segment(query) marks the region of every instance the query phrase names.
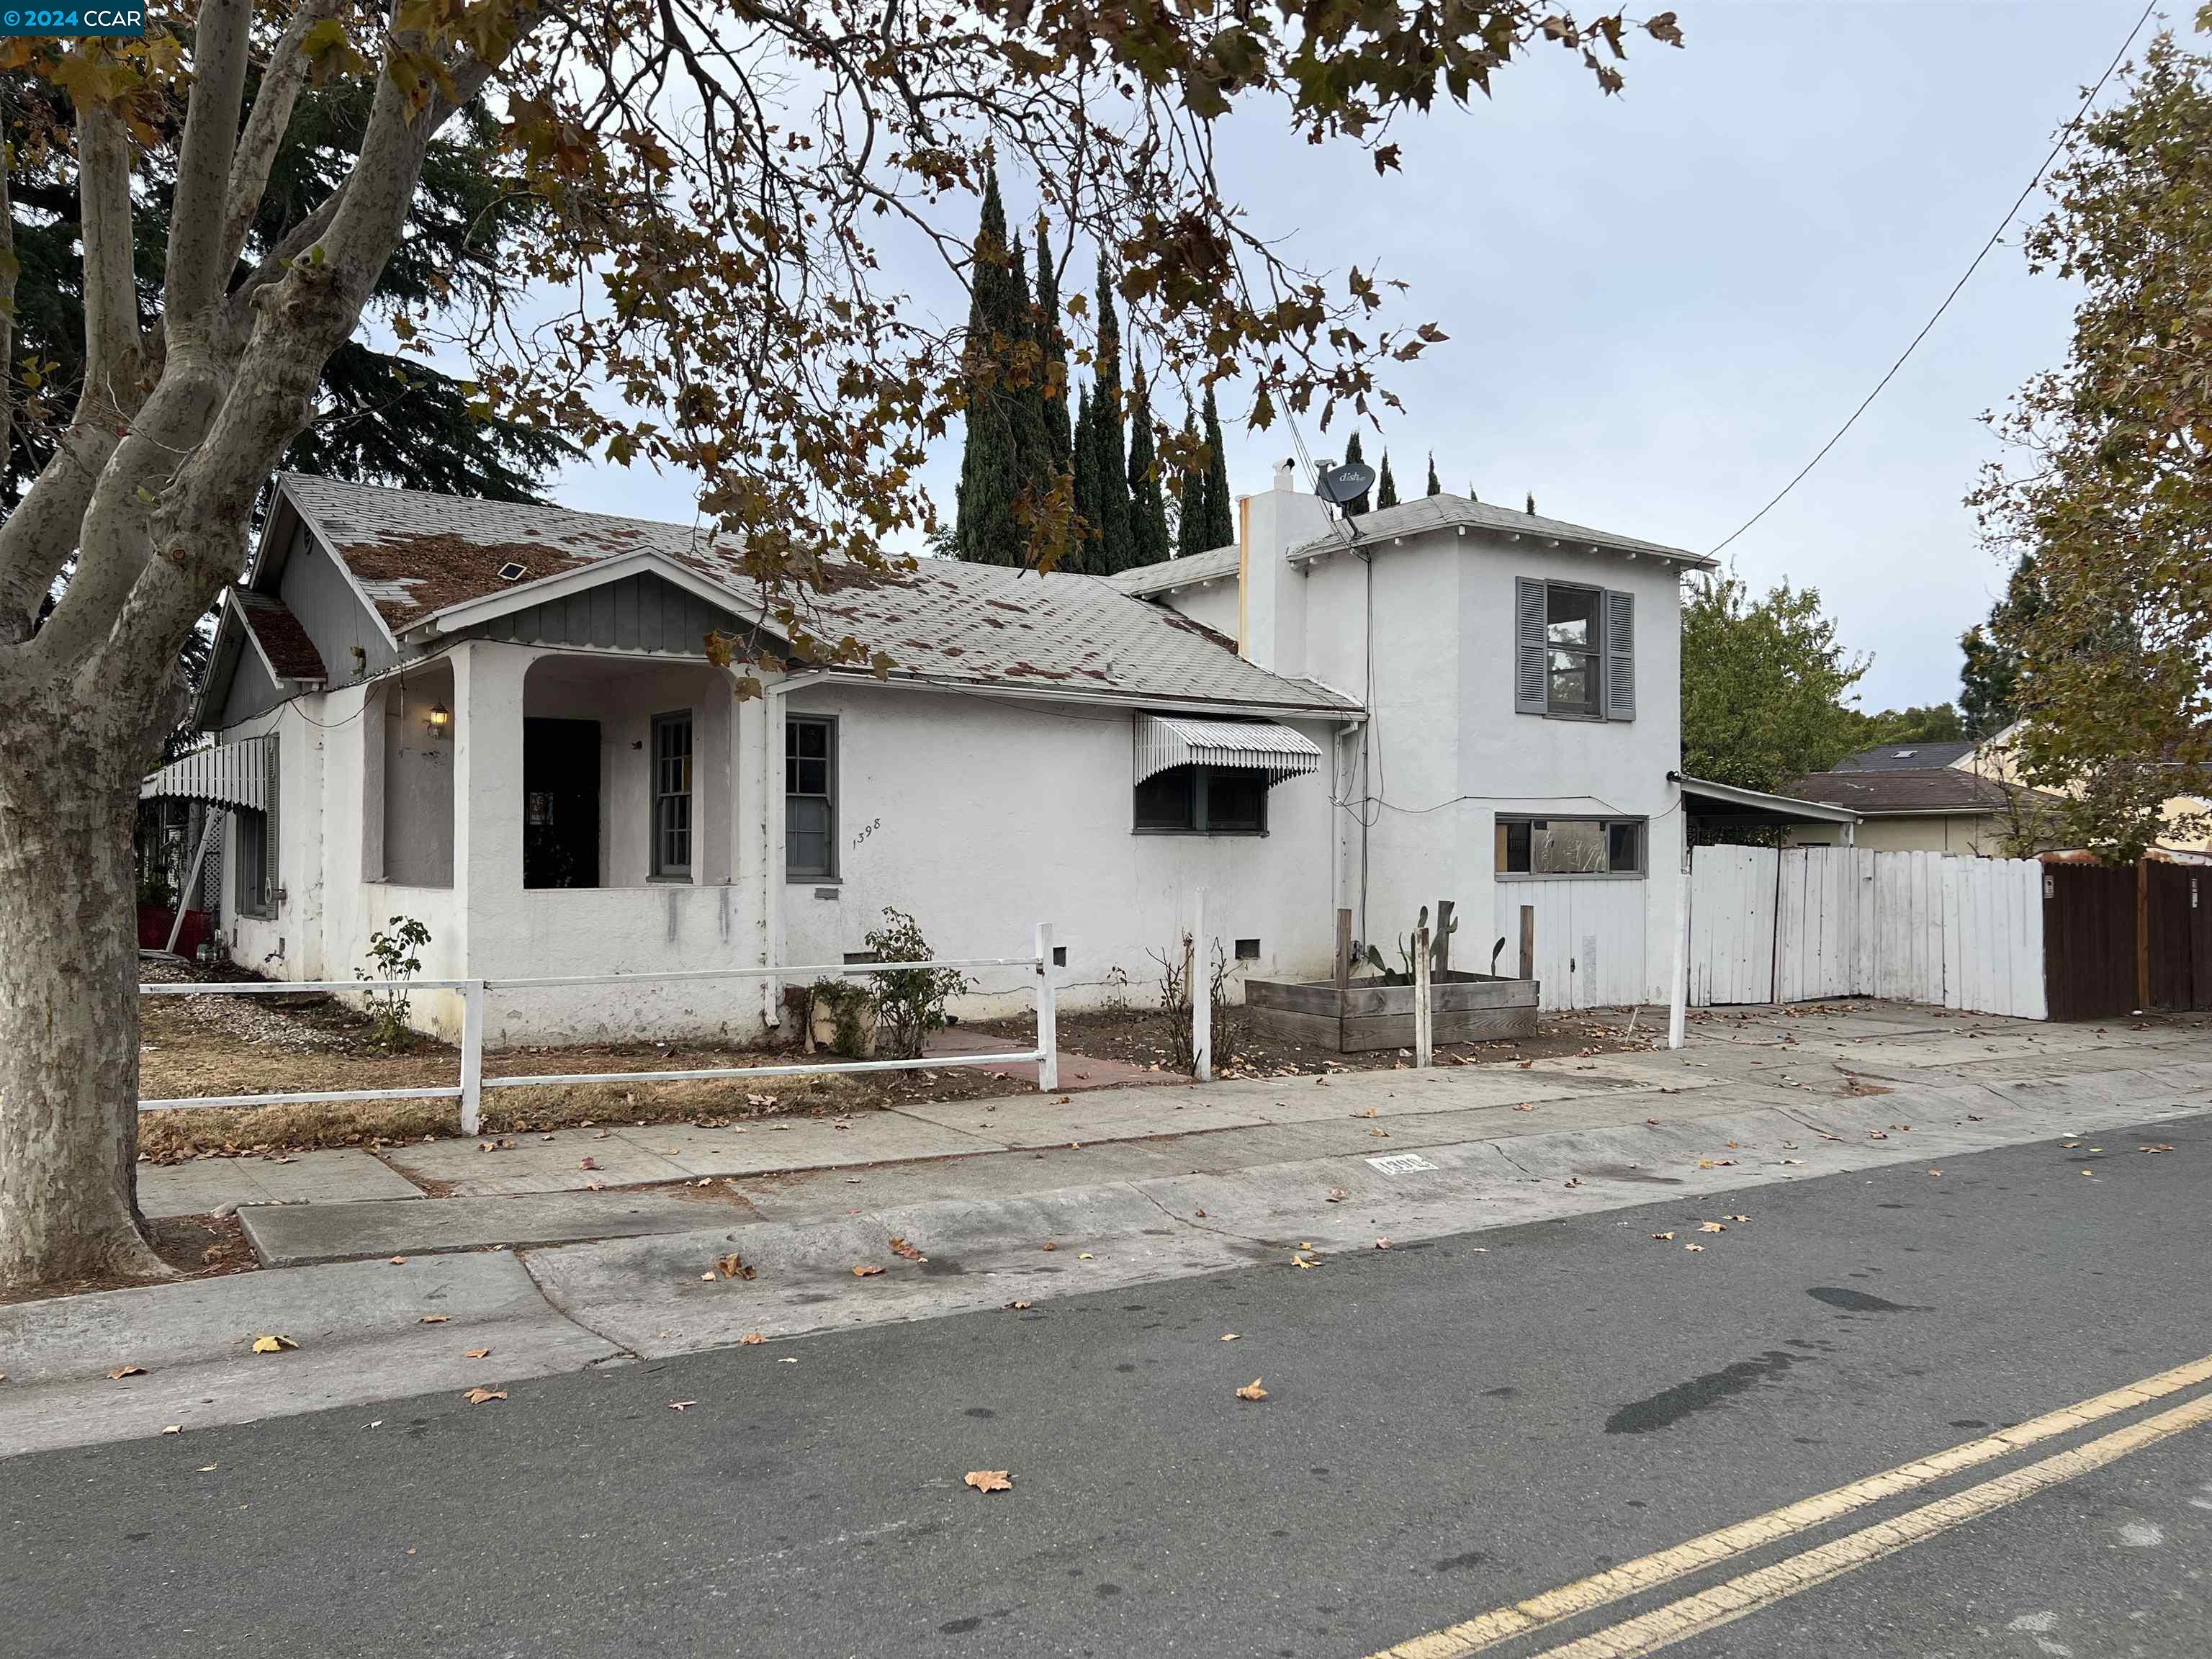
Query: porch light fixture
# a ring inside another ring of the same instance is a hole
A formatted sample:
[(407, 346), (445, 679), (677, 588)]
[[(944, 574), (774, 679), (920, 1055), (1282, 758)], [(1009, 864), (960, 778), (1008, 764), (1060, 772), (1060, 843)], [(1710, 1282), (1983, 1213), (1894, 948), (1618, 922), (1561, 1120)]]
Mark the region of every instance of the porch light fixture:
[(433, 705), (428, 714), (428, 723), (434, 734), (444, 736), (448, 734), (452, 718), (451, 712), (441, 701)]

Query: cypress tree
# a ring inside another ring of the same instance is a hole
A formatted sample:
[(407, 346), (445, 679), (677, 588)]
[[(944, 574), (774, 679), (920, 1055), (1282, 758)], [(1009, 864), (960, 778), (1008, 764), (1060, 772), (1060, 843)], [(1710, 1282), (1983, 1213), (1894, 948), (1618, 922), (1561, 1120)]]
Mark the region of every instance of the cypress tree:
[(1440, 482), (1434, 465), (1433, 452), (1429, 452), (1427, 480), (1425, 494), (1429, 496), (1434, 496), (1442, 493)]
[(1237, 539), (1226, 465), (1225, 450), (1213, 392), (1209, 386), (1203, 402), (1204, 431), (1208, 453), (1200, 549), (1203, 550), (1235, 544)]
[(966, 429), (954, 536), (957, 557), (974, 562), (1017, 565), (1025, 561), (1028, 538), (1013, 509), (1022, 483), (1018, 390), (1009, 370), (1026, 317), (1019, 303), (995, 167), (988, 170), (971, 275), (971, 304), (965, 349)]
[(1108, 574), (1129, 568), (1136, 559), (1121, 397), (1120, 329), (1107, 263), (1102, 252), (1097, 273), (1098, 337), (1096, 386), (1092, 407), (1096, 469), (1093, 485), (1099, 510), (1098, 564), (1093, 574)]
[(1097, 422), (1087, 390), (1079, 386), (1077, 413), (1073, 426), (1072, 464), (1075, 510), (1079, 520), (1072, 558), (1063, 562), (1061, 568), (1085, 574), (1103, 574), (1100, 570), (1099, 526), (1101, 515), (1097, 487)]
[(1069, 410), (1070, 384), (1067, 368), (1066, 343), (1061, 322), (1056, 271), (1048, 240), (1048, 220), (1041, 210), (1036, 225), (1036, 334), (1041, 350), (1043, 380), (1043, 424), (1047, 450), (1055, 472), (1067, 472), (1073, 465), (1073, 434)]
[(1148, 565), (1164, 561), (1170, 555), (1165, 510), (1154, 442), (1148, 389), (1140, 359), (1135, 363), (1127, 477), (1132, 505), (1133, 565)]
[(1038, 513), (1051, 492), (1057, 472), (1050, 442), (1049, 423), (1037, 334), (1038, 316), (1031, 298), (1023, 242), (1018, 234), (1012, 244), (1008, 295), (1011, 368), (1013, 382), (1008, 392), (1015, 457), (1013, 517), (1023, 542), (1016, 563), (1030, 563)]
[[(1201, 467), (1184, 471), (1179, 482), (1176, 557), (1187, 557), (1209, 550), (1206, 539), (1206, 496), (1209, 483), (1208, 470)], [(1197, 430), (1188, 410), (1182, 432), (1187, 453), (1196, 446)]]
[[(1360, 436), (1355, 429), (1349, 436), (1346, 443), (1344, 461), (1346, 465), (1364, 463)], [(1371, 509), (1371, 491), (1364, 491), (1345, 505), (1344, 509), (1347, 516), (1364, 515)]]
[(1387, 450), (1382, 454), (1376, 494), (1376, 505), (1378, 509), (1386, 509), (1400, 503)]

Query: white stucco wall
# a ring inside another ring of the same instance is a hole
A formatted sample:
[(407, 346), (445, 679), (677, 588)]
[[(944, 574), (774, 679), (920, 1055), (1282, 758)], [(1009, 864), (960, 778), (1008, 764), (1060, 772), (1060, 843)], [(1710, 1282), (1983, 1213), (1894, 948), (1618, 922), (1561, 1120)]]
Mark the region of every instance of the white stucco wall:
[[(1237, 939), (1258, 939), (1261, 955), (1247, 969), (1261, 976), (1325, 975), (1329, 963), (1334, 912), (1327, 773), (1291, 780), (1269, 791), (1267, 836), (1160, 836), (1133, 832), (1133, 718), (1129, 712), (884, 688), (811, 685), (789, 694), (789, 712), (833, 716), (839, 721), (838, 881), (790, 883), (784, 887), (786, 962), (835, 963), (859, 950), (888, 904), (912, 914), (939, 956), (968, 958), (1026, 954), (1036, 922), (1050, 920), (1068, 957), (1060, 977), (1065, 1006), (1094, 1006), (1110, 997), (1114, 969), (1127, 974), (1132, 1002), (1156, 1000), (1158, 969), (1146, 953), (1174, 948), (1197, 887), (1206, 889), (1210, 930), (1231, 953)], [(981, 994), (965, 1005), (972, 1014), (1026, 1010), (1034, 994), (1019, 969), (979, 976)], [(1326, 748), (1335, 728), (1330, 722), (1290, 722)]]

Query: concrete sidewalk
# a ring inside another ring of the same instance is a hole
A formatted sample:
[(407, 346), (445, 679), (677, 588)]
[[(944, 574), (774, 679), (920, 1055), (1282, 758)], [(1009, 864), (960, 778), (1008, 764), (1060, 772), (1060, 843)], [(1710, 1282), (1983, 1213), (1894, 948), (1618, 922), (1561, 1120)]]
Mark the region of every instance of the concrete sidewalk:
[[(1496, 1066), (1375, 1072), (1100, 1094), (924, 1105), (834, 1122), (570, 1132), (484, 1154), (471, 1141), (404, 1148), (407, 1164), (457, 1194), (283, 1205), (242, 1212), (258, 1247), (272, 1261), (325, 1264), (0, 1308), (0, 1455), (502, 1380), (848, 1325), (900, 1320), (1255, 1265), (1325, 1264), (1330, 1254), (1677, 1198), (1686, 1200), (1898, 1162), (1925, 1164), (2033, 1139), (2077, 1140), (2052, 1155), (2122, 1191), (2134, 1144), (2099, 1145), (2098, 1130), (2203, 1113), (2212, 1101), (2212, 1036), (2195, 1027), (2057, 1028), (1866, 1011), (1704, 1023), (1691, 1049)], [(291, 1335), (299, 1350), (253, 1355), (259, 1334)], [(757, 1276), (722, 1277), (714, 1262), (735, 1252)]]

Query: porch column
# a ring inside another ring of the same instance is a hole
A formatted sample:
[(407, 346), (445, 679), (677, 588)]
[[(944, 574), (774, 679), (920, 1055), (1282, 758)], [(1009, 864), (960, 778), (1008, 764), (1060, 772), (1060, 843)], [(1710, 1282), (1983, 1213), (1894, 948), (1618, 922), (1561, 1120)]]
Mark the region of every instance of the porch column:
[(454, 887), (463, 938), (465, 973), (492, 972), (500, 941), (519, 937), (522, 918), (523, 719), (525, 677), (537, 652), (495, 641), (470, 641), (451, 653), (454, 682)]

